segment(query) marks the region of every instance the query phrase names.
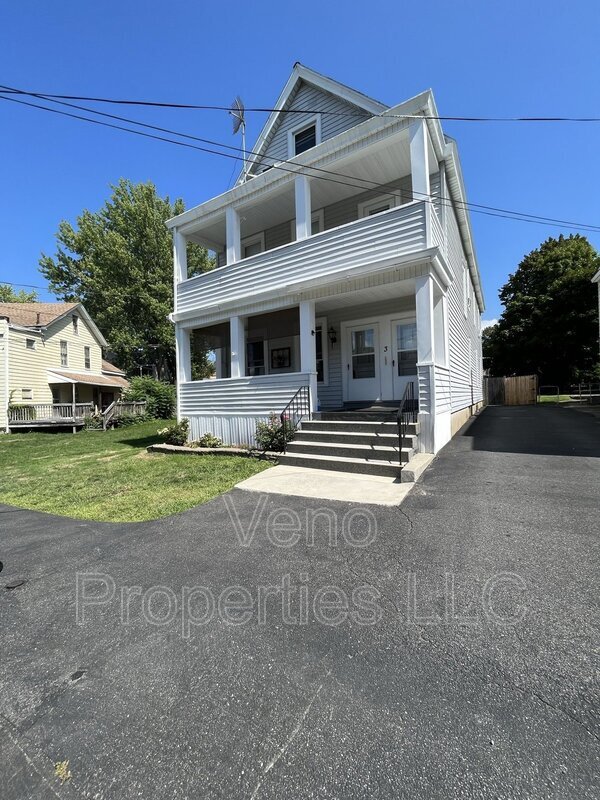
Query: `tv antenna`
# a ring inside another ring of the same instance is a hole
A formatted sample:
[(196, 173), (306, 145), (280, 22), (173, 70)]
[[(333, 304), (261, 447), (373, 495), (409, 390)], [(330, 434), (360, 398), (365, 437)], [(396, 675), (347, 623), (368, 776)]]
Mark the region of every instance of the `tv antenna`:
[(233, 124), (233, 133), (235, 136), (241, 129), (242, 143), (243, 168), (242, 175), (242, 182), (245, 182), (246, 178), (246, 126), (244, 113), (245, 111), (243, 102), (238, 94), (231, 105), (229, 113), (231, 115)]

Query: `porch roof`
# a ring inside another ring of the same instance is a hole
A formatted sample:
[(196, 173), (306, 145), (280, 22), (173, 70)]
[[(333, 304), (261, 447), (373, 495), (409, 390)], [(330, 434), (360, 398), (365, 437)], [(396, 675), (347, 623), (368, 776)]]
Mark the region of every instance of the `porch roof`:
[(55, 370), (48, 370), (48, 384), (82, 384), (96, 386), (116, 388), (126, 388), (130, 385), (125, 378), (100, 374), (84, 373), (78, 373), (69, 371)]

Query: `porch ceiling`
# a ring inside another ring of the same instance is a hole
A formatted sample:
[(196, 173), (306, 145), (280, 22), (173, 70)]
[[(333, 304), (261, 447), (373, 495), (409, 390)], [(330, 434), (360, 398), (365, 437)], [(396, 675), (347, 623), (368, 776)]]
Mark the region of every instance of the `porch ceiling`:
[[(311, 176), (311, 203), (313, 211), (377, 188), (377, 184), (384, 185), (410, 175), (411, 170), (408, 131), (403, 129), (362, 150), (357, 151), (345, 158), (341, 157), (323, 167), (327, 172), (310, 171), (289, 165), (283, 165), (291, 171), (306, 172)], [(293, 175), (289, 175), (289, 180), (249, 203), (237, 206), (241, 217), (242, 237), (250, 236), (264, 230), (292, 220), (295, 216), (295, 203)], [(221, 213), (205, 221), (199, 220), (196, 231), (188, 235), (191, 240), (224, 249), (226, 240), (225, 211), (224, 207)], [(431, 171), (437, 171), (437, 160), (431, 147), (430, 157)]]
[(331, 310), (387, 301), (396, 297), (400, 298), (415, 295), (415, 279), (409, 279), (401, 282), (362, 289), (354, 292), (349, 292), (322, 299), (316, 302), (315, 311), (316, 315), (325, 314)]

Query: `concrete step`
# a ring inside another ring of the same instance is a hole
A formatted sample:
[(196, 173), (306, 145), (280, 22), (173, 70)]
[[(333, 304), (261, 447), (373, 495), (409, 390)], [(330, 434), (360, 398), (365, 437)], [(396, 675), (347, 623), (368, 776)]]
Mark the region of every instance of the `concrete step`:
[[(383, 444), (374, 446), (367, 444), (343, 443), (334, 443), (327, 441), (301, 441), (295, 439), (288, 444), (287, 452), (294, 455), (299, 453), (314, 454), (346, 458), (361, 459), (365, 461), (387, 461), (399, 463), (399, 450), (397, 446), (391, 446)], [(402, 447), (403, 462), (408, 461), (415, 451), (411, 448)]]
[(408, 464), (404, 465), (401, 474), (401, 482), (416, 482), (431, 463), (435, 456), (433, 454), (425, 453), (418, 453), (411, 458)]
[(400, 466), (397, 461), (381, 460), (366, 461), (362, 458), (339, 457), (327, 455), (300, 453), (296, 454), (289, 452), (280, 456), (280, 464), (318, 469), (331, 470), (361, 474), (380, 475), (400, 478)]
[(397, 412), (397, 408), (394, 409), (374, 411), (370, 412), (358, 411), (325, 411), (317, 412), (320, 419), (331, 421), (378, 421), (382, 422), (391, 421), (395, 421)]
[[(323, 442), (377, 446), (382, 445), (387, 446), (398, 447), (399, 441), (397, 427), (393, 431), (381, 433), (365, 433), (350, 431), (339, 431), (331, 428), (305, 429), (297, 430), (293, 441), (306, 441)], [(416, 434), (403, 437), (403, 446), (416, 449), (417, 439)]]
[[(357, 432), (374, 434), (391, 433), (397, 433), (398, 427), (395, 419), (392, 421), (371, 420), (373, 421), (343, 419), (339, 420), (325, 420), (314, 419), (301, 422), (301, 430), (324, 430), (340, 432)], [(420, 427), (420, 423), (411, 423), (407, 426), (406, 435), (418, 435)]]

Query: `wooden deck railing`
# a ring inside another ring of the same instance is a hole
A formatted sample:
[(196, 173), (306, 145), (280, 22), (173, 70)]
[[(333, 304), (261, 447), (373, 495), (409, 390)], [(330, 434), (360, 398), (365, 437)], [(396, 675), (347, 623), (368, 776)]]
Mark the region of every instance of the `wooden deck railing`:
[(38, 404), (20, 405), (8, 408), (9, 423), (45, 422), (82, 420), (87, 415), (93, 413), (94, 407), (91, 403), (87, 404), (77, 404), (66, 403), (62, 404)]

